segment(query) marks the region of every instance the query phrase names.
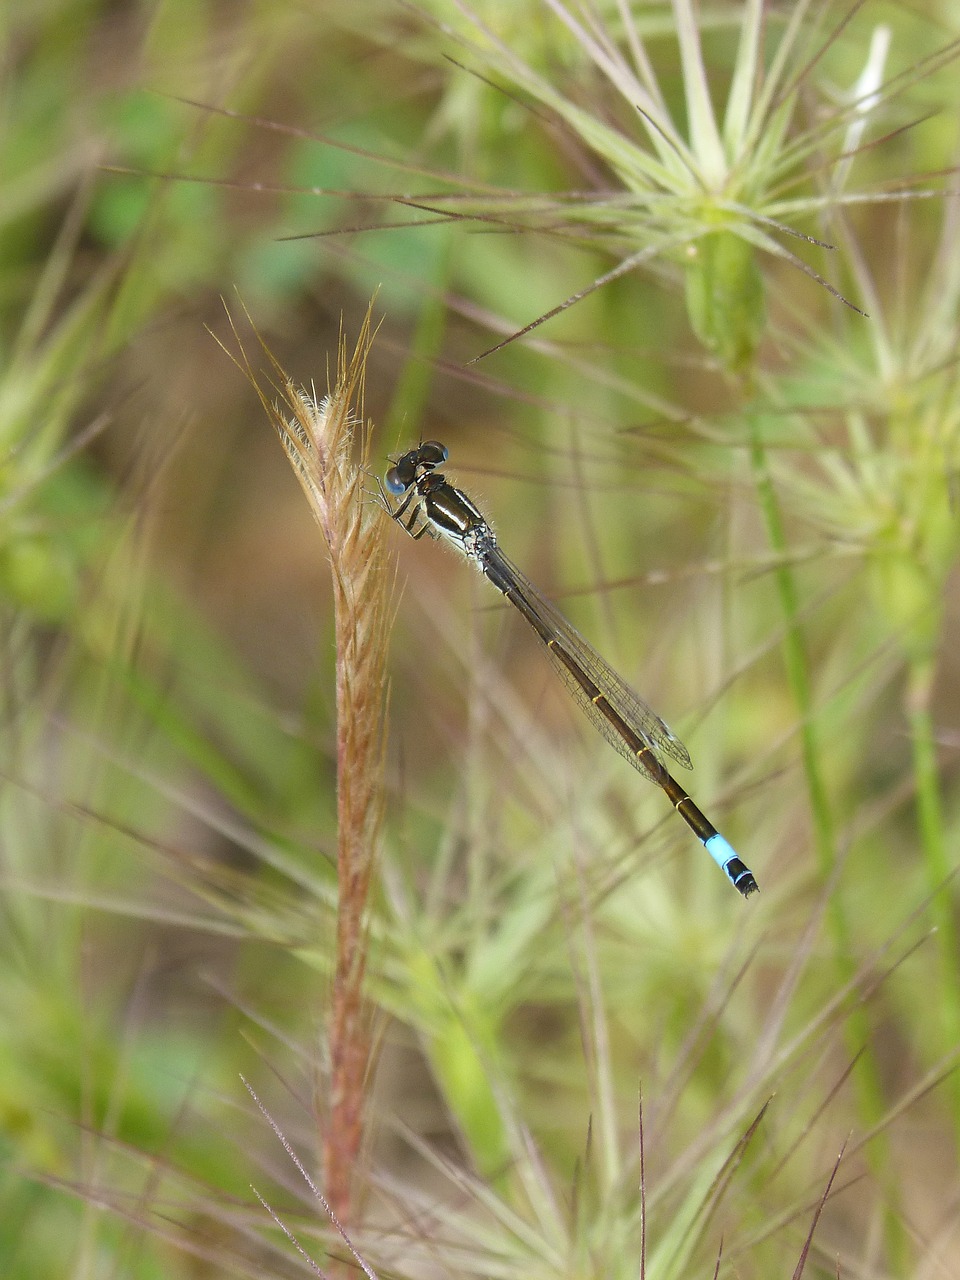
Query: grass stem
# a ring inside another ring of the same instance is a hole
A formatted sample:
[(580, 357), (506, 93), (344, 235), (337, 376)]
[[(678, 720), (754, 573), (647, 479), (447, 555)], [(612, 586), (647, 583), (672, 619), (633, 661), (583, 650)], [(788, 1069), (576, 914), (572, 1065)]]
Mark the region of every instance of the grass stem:
[(352, 1221), (354, 1179), (362, 1146), (371, 1049), (369, 1018), (363, 991), (367, 954), (366, 910), (370, 882), (380, 842), (384, 803), (384, 752), (389, 590), (383, 523), (363, 493), (371, 433), (362, 413), (365, 367), (373, 336), (369, 308), (351, 356), (341, 335), (334, 385), (322, 399), (295, 384), (272, 362), (281, 380), (281, 403), (271, 402), (253, 379), (308, 500), (323, 537), (332, 573), (335, 632), (337, 731), (337, 863), (338, 897), (333, 984), (328, 1022), (329, 1073), (323, 1151), (326, 1198), (341, 1223)]

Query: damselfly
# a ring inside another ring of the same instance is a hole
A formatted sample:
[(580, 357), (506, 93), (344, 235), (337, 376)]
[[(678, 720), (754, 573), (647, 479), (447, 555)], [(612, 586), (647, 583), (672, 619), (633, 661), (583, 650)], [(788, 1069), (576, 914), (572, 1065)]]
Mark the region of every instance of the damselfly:
[(446, 446), (430, 440), (400, 457), (385, 474), (386, 489), (399, 501), (395, 507), (380, 490), (387, 513), (416, 540), (426, 534), (453, 543), (522, 614), (545, 646), (571, 693), (604, 737), (641, 773), (662, 788), (676, 809), (744, 898), (758, 889), (754, 875), (668, 771), (663, 756), (686, 768), (692, 767), (688, 750), (665, 724), (501, 551), (492, 529), (471, 500), (436, 469), (449, 458)]

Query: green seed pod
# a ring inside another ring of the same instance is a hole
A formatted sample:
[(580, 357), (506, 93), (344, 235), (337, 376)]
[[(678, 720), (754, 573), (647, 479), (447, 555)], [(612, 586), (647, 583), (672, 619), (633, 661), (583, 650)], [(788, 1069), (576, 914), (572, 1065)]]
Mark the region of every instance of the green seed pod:
[(751, 363), (762, 336), (765, 316), (763, 283), (754, 247), (733, 232), (721, 230), (700, 238), (688, 247), (686, 265), (686, 295), (688, 315), (695, 334), (707, 348), (718, 356), (728, 370), (738, 373)]

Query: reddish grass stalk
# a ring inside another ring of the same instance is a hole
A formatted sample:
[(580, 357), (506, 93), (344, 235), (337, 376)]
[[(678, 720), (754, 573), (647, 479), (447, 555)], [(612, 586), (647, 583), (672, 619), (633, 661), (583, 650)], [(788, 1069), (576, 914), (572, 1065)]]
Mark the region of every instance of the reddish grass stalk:
[(309, 501), (324, 540), (332, 572), (336, 646), (338, 873), (338, 909), (332, 998), (328, 1024), (329, 1081), (323, 1149), (325, 1195), (338, 1221), (349, 1223), (353, 1206), (353, 1177), (363, 1141), (365, 1095), (371, 1055), (370, 1021), (363, 993), (367, 946), (366, 903), (380, 838), (384, 801), (383, 781), (389, 592), (383, 521), (363, 493), (363, 482), (370, 441), (370, 426), (363, 418), (364, 369), (373, 338), (369, 308), (351, 356), (341, 334), (334, 385), (322, 399), (291, 382), (275, 364), (282, 400), (273, 404), (253, 380)]

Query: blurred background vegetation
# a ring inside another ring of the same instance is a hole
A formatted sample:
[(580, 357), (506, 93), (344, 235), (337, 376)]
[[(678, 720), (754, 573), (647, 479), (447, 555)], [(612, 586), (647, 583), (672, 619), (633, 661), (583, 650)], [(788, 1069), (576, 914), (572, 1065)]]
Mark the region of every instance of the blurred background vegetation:
[[(327, 1116), (325, 1027), (337, 893), (334, 660), (329, 569), (307, 506), (250, 384), (225, 352), (265, 343), (294, 380), (324, 392), (341, 328), (351, 346), (373, 294), (379, 327), (365, 382), (377, 461), (424, 438), (450, 446), (449, 471), (491, 517), (507, 550), (687, 741), (698, 769), (690, 789), (757, 873), (761, 896), (742, 903), (652, 788), (578, 721), (535, 641), (457, 557), (388, 529), (398, 568), (386, 761), (387, 819), (368, 916), (367, 988), (375, 1047), (349, 1236), (371, 1270), (396, 1276), (625, 1276), (714, 1274), (746, 1276), (792, 1276), (815, 1224), (805, 1275), (959, 1275), (960, 957), (957, 953), (958, 537), (960, 474), (957, 12), (936, 0), (839, 5), (529, 0), (324, 0), (311, 4), (31, 0), (4, 7), (0, 152), (0, 580), (3, 926), (0, 932), (0, 1269), (5, 1277), (311, 1275), (250, 1184), (330, 1275), (347, 1248), (242, 1085), (242, 1072), (312, 1172)], [(581, 292), (576, 303), (474, 364), (474, 359)]]

